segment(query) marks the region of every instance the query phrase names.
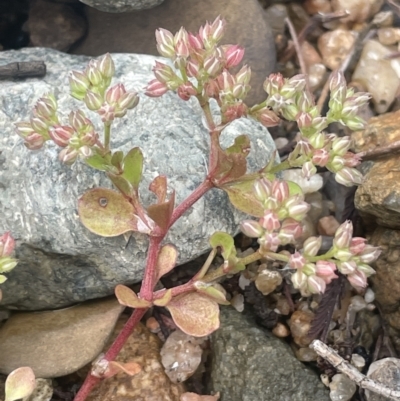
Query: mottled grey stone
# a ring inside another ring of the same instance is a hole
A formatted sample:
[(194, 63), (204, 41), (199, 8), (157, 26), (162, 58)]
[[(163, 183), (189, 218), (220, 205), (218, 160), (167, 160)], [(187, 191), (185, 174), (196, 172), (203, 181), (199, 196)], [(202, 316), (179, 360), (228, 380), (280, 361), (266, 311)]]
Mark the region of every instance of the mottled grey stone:
[(329, 401), (329, 391), (322, 383), (317, 375), (295, 358), (288, 344), (275, 337), (268, 331), (259, 327), (255, 323), (253, 315), (248, 312), (240, 313), (230, 307), (221, 307), (221, 327), (212, 336), (211, 346), (212, 350), (211, 386), (210, 390), (221, 392), (221, 401), (253, 401), (257, 400), (270, 401)]
[[(123, 237), (103, 238), (91, 233), (80, 224), (77, 213), (77, 198), (90, 188), (110, 185), (105, 176), (80, 163), (71, 168), (60, 164), (57, 158), (58, 149), (53, 143), (36, 152), (28, 151), (14, 130), (14, 122), (28, 119), (32, 107), (37, 99), (48, 91), (55, 91), (60, 113), (65, 120), (70, 110), (81, 104), (68, 95), (67, 73), (72, 69), (82, 70), (88, 61), (88, 57), (67, 55), (50, 49), (29, 48), (18, 51), (0, 52), (0, 65), (12, 61), (45, 60), (48, 72), (44, 78), (2, 83), (0, 90), (0, 233), (9, 229), (17, 240), (18, 266), (8, 274), (8, 280), (2, 285), (3, 297), (1, 307), (34, 310), (60, 307), (110, 294), (117, 283), (132, 283), (141, 280), (148, 242), (146, 235), (134, 233), (128, 243)], [(206, 161), (208, 157), (208, 134), (201, 121), (201, 111), (196, 101), (183, 102), (172, 92), (158, 99), (148, 98), (142, 94), (144, 86), (152, 77), (151, 69), (156, 59), (150, 55), (114, 54), (117, 80), (123, 81), (127, 89), (141, 92), (139, 106), (122, 119), (118, 119), (112, 129), (112, 147), (126, 151), (135, 146), (141, 146), (145, 159), (144, 179), (140, 189), (143, 202), (147, 206), (153, 201), (147, 189), (150, 182), (157, 174), (168, 175), (170, 187), (175, 189), (177, 204), (187, 197), (206, 176)], [(214, 231), (219, 230), (235, 233), (243, 216), (232, 207), (222, 191), (214, 189), (201, 199), (174, 225), (166, 241), (176, 244), (179, 251), (179, 263), (193, 259), (208, 249), (208, 238)], [(274, 148), (274, 144), (267, 130), (255, 121), (242, 119), (231, 125), (223, 134), (223, 146), (229, 145), (238, 134), (250, 134), (252, 151), (249, 160), (250, 171), (257, 170), (268, 161)], [(88, 112), (92, 119), (101, 127), (96, 114)]]
[(132, 11), (152, 8), (157, 6), (161, 4), (164, 0), (79, 0), (83, 3), (104, 12), (117, 13), (127, 12)]
[[(400, 359), (389, 357), (373, 362), (368, 369), (367, 377), (388, 387), (396, 392), (400, 391)], [(386, 401), (390, 399), (388, 398), (373, 392), (366, 390), (365, 395), (367, 401)]]

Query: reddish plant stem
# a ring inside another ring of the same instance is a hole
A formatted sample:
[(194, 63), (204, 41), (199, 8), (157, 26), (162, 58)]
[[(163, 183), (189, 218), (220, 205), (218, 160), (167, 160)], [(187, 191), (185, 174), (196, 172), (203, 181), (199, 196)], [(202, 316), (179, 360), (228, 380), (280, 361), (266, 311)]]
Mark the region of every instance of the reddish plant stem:
[[(134, 328), (138, 323), (141, 319), (147, 310), (148, 309), (135, 309), (130, 317), (117, 337), (103, 358), (109, 361), (114, 360), (132, 332)], [(74, 401), (84, 401), (88, 396), (92, 390), (95, 385), (101, 381), (101, 379), (92, 375), (91, 372), (89, 372), (84, 382), (74, 398)]]

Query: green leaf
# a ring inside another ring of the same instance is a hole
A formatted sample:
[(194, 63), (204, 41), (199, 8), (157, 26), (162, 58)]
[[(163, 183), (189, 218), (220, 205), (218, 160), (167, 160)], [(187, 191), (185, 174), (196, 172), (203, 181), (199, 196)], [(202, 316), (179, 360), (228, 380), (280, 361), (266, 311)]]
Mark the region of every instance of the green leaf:
[(0, 275), (0, 284), (4, 283), (7, 279), (7, 277), (3, 275)]
[(243, 180), (232, 183), (224, 184), (221, 188), (227, 193), (231, 203), (239, 210), (243, 212), (252, 216), (258, 217), (262, 217), (264, 214), (264, 209), (261, 203), (255, 198), (254, 193), (254, 182), (260, 177), (256, 176), (257, 177), (247, 180)]
[(8, 256), (4, 257), (1, 257), (0, 260), (0, 273), (6, 273), (12, 270), (18, 263), (19, 262), (15, 259)]
[(177, 250), (175, 246), (171, 244), (167, 244), (162, 247), (159, 253), (157, 261), (157, 281), (164, 275), (171, 271), (175, 267), (178, 254)]
[(121, 165), (124, 155), (122, 151), (117, 151), (115, 152), (114, 152), (111, 158), (111, 164), (117, 168), (119, 169)]
[(132, 185), (135, 191), (137, 191), (140, 182), (142, 178), (143, 162), (143, 155), (139, 147), (137, 147), (130, 150), (125, 157), (123, 161), (124, 167), (123, 177)]
[(109, 171), (110, 169), (110, 165), (107, 159), (102, 156), (98, 154), (95, 154), (85, 159), (85, 163), (95, 169), (102, 171)]
[(78, 201), (78, 211), (82, 224), (93, 233), (107, 237), (111, 237), (120, 235), (129, 231), (137, 231), (137, 219), (133, 205), (121, 194), (113, 190), (102, 188), (96, 188), (86, 192)]
[(236, 249), (234, 245), (234, 240), (232, 236), (227, 233), (223, 232), (215, 232), (210, 238), (209, 242), (210, 242), (211, 247), (215, 249), (219, 246), (222, 250), (222, 255), (225, 261), (229, 259), (231, 255), (236, 255)]
[(35, 377), (33, 370), (29, 367), (20, 367), (9, 374), (6, 380), (5, 385), (5, 401), (12, 401), (20, 399), (28, 396), (32, 393), (36, 386)]
[(195, 337), (201, 337), (206, 336), (218, 329), (220, 324), (219, 319), (219, 307), (217, 303), (206, 296), (195, 292), (180, 295), (172, 299), (166, 307), (170, 312), (175, 324), (184, 332)]
[(149, 301), (142, 299), (138, 298), (138, 297), (134, 291), (127, 287), (123, 285), (117, 285), (115, 289), (115, 294), (117, 298), (119, 303), (122, 305), (133, 308), (148, 308), (152, 305)]
[(230, 302), (227, 301), (224, 293), (210, 284), (199, 281), (194, 283), (197, 292), (201, 293), (216, 301), (218, 303), (224, 305), (230, 305)]
[(158, 299), (153, 300), (154, 305), (162, 307), (164, 307), (171, 301), (172, 297), (172, 289), (168, 289), (165, 293), (163, 297)]
[(299, 194), (303, 195), (303, 191), (301, 187), (296, 183), (292, 181), (286, 181), (288, 185), (289, 189), (289, 193), (291, 197), (292, 196)]
[(123, 194), (129, 197), (133, 195), (132, 187), (130, 183), (124, 178), (120, 175), (116, 175), (111, 173), (107, 173), (107, 175), (113, 183), (118, 190)]

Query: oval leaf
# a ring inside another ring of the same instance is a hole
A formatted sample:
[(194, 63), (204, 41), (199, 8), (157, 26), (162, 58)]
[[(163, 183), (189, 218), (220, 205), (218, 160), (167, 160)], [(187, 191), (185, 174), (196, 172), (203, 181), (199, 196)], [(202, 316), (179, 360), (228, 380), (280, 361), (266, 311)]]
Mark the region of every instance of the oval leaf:
[(118, 190), (123, 194), (129, 197), (133, 194), (131, 185), (124, 177), (120, 175), (116, 175), (111, 173), (107, 173), (107, 175)]
[(169, 200), (163, 203), (159, 203), (152, 205), (150, 205), (147, 209), (148, 216), (164, 231), (168, 229), (173, 211), (174, 206), (175, 202), (175, 191), (173, 191), (171, 195)]
[(93, 233), (106, 237), (110, 237), (117, 236), (124, 233), (137, 230), (135, 210), (131, 203), (121, 194), (113, 190), (102, 188), (96, 188), (86, 192), (78, 201), (78, 211), (82, 224)]
[(224, 293), (217, 288), (214, 287), (209, 284), (199, 281), (194, 283), (195, 288), (198, 292), (203, 294), (214, 300), (218, 303), (224, 305), (230, 305), (230, 302), (227, 301)]
[(124, 170), (123, 175), (126, 180), (130, 182), (130, 183), (137, 192), (137, 190), (140, 182), (142, 178), (143, 162), (143, 155), (140, 149), (137, 147), (130, 150), (127, 154), (124, 159)]
[(151, 304), (150, 302), (139, 298), (138, 297), (134, 291), (127, 287), (123, 285), (117, 285), (115, 289), (115, 294), (117, 298), (119, 303), (122, 305), (133, 308), (148, 308), (152, 305)]
[(165, 293), (163, 297), (155, 300), (153, 300), (154, 305), (162, 307), (164, 307), (171, 301), (172, 297), (172, 289), (168, 289)]
[(171, 244), (167, 244), (162, 247), (159, 253), (157, 261), (157, 280), (159, 280), (162, 276), (166, 274), (174, 268), (176, 264), (178, 254), (177, 250), (175, 246)]
[(220, 324), (219, 319), (219, 308), (217, 303), (206, 296), (195, 292), (192, 292), (178, 296), (172, 299), (167, 306), (167, 308), (170, 312), (175, 323), (182, 331), (189, 335), (196, 337), (201, 337), (206, 336), (218, 329)]
[(108, 171), (112, 170), (112, 167), (109, 162), (106, 158), (98, 154), (95, 154), (85, 159), (85, 163), (92, 167), (93, 168), (102, 171)]
[(119, 150), (119, 151), (114, 152), (111, 158), (111, 164), (119, 169), (124, 156), (123, 152)]
[(223, 232), (216, 232), (211, 236), (209, 241), (211, 246), (215, 249), (215, 248), (220, 247), (222, 250), (222, 255), (224, 259), (224, 260), (228, 260), (232, 255), (236, 255), (236, 249), (234, 245), (234, 240), (232, 236), (227, 233)]
[(32, 369), (28, 367), (20, 367), (9, 374), (6, 380), (5, 385), (5, 401), (12, 401), (20, 399), (28, 396), (32, 393), (36, 386), (35, 377), (34, 373)]

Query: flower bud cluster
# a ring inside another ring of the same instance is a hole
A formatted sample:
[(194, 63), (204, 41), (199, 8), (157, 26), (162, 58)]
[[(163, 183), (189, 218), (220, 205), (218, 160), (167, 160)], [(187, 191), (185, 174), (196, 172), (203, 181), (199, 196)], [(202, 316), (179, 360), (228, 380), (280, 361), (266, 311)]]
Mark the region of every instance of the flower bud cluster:
[(297, 252), (292, 255), (289, 260), (289, 267), (296, 270), (291, 279), (294, 287), (300, 290), (302, 296), (308, 296), (311, 294), (323, 293), (330, 282), (337, 277), (337, 271), (346, 276), (352, 286), (358, 290), (364, 289), (367, 285), (367, 278), (376, 272), (369, 264), (375, 261), (379, 256), (381, 251), (377, 248), (367, 244), (365, 239), (358, 237), (352, 238), (353, 228), (351, 221), (345, 221), (338, 229), (335, 235), (333, 246), (327, 253), (324, 259), (317, 260), (316, 256), (320, 249), (322, 241), (321, 237), (310, 237), (304, 243), (302, 252)]
[(49, 133), (50, 129), (53, 125), (58, 124), (58, 118), (56, 114), (57, 110), (57, 103), (53, 94), (48, 93), (38, 100), (33, 110), (33, 116), (29, 121), (16, 123), (16, 132), (24, 139), (24, 143), (27, 148), (31, 150), (36, 150), (41, 148), (46, 141), (51, 139)]
[(229, 70), (240, 63), (244, 54), (244, 49), (237, 45), (227, 45), (217, 46), (223, 36), (225, 29), (226, 21), (217, 16), (213, 23), (207, 23), (201, 27), (198, 33), (193, 34), (182, 28), (174, 35), (166, 29), (157, 29), (156, 34), (157, 48), (161, 55), (172, 60), (175, 69), (168, 65), (158, 62), (153, 69), (155, 79), (150, 82), (146, 89), (146, 95), (153, 97), (158, 97), (170, 90), (175, 91), (183, 100), (187, 100), (192, 96), (201, 96), (204, 102), (211, 98), (216, 99), (221, 109), (223, 122), (227, 122), (247, 114), (247, 107), (243, 102), (250, 88), (249, 83), (251, 75), (250, 67), (244, 66), (237, 74), (232, 74)]
[(275, 252), (280, 245), (286, 245), (294, 242), (302, 233), (302, 229), (301, 220), (303, 220), (309, 209), (309, 205), (305, 202), (302, 194), (290, 195), (289, 187), (287, 182), (279, 180), (270, 181), (264, 178), (255, 182), (254, 189), (254, 194), (256, 198), (262, 205), (264, 210), (264, 214), (258, 221), (252, 220), (246, 220), (241, 223), (241, 231), (246, 235), (253, 238), (258, 238), (261, 253)]
[(110, 124), (117, 117), (119, 118), (124, 116), (128, 109), (132, 109), (138, 104), (139, 98), (136, 92), (127, 92), (123, 84), (117, 84), (109, 88), (110, 83), (115, 71), (115, 66), (110, 54), (107, 54), (100, 59), (90, 61), (84, 72), (74, 71), (70, 72), (69, 80), (71, 95), (79, 100), (83, 100), (87, 108), (98, 113), (105, 124)]
[(353, 130), (363, 129), (365, 125), (364, 121), (358, 116), (359, 112), (369, 101), (372, 97), (367, 93), (361, 92), (355, 93), (353, 89), (347, 87), (343, 73), (339, 72), (334, 72), (330, 81), (330, 93), (329, 110), (327, 116), (329, 122), (337, 121)]
[[(12, 270), (17, 264), (17, 260), (11, 257), (10, 256), (14, 249), (15, 245), (15, 241), (12, 237), (9, 232), (8, 232), (0, 236), (0, 273), (6, 273)], [(7, 279), (4, 275), (0, 274), (0, 284), (3, 283)]]

